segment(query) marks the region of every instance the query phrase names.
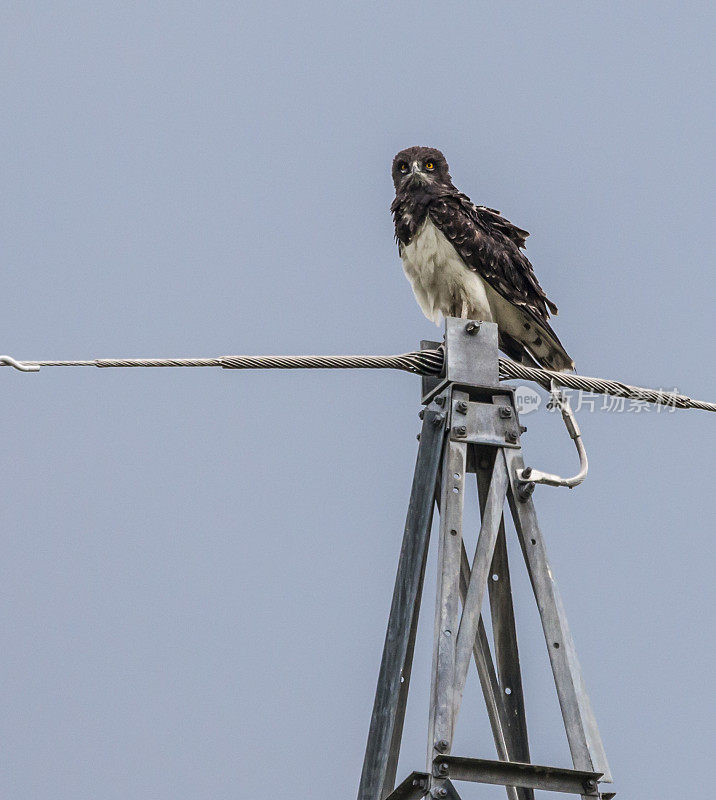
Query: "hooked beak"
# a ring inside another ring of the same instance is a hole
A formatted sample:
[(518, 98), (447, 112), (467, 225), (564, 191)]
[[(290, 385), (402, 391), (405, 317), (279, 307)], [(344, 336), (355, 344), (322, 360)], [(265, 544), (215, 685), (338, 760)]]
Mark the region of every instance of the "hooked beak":
[(407, 185), (413, 185), (417, 183), (421, 183), (427, 180), (427, 176), (421, 172), (417, 160), (412, 165), (410, 172), (406, 173), (403, 180)]

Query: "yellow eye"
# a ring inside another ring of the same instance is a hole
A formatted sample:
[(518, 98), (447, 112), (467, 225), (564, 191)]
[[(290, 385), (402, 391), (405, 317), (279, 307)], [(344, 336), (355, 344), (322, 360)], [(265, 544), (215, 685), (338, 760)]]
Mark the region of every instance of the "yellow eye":
[(434, 168), (434, 162), (432, 161), (427, 161), (425, 164), (425, 168), (428, 170), (433, 170)]
[(408, 165), (404, 162), (399, 165), (400, 172), (405, 174), (408, 170)]

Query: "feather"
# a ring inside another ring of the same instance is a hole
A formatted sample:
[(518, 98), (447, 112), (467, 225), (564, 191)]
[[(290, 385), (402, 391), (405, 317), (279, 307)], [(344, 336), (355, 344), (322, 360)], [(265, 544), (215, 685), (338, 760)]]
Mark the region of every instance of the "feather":
[[(444, 156), (433, 148), (410, 148), (396, 155), (393, 168), (396, 196), (391, 207), (395, 222), (395, 233), (404, 267), (421, 307), (428, 318), (438, 322), (440, 315), (460, 315), (462, 303), (474, 308), (473, 312), (498, 323), (504, 348), (555, 369), (571, 369), (575, 366), (549, 323), (550, 314), (557, 314), (557, 307), (544, 292), (523, 249), (529, 233), (511, 222), (494, 209), (476, 205), (453, 185)], [(428, 160), (434, 164), (430, 173), (419, 168), (420, 163), (426, 164)], [(407, 164), (418, 165), (407, 175)], [(479, 280), (468, 279), (470, 273)]]

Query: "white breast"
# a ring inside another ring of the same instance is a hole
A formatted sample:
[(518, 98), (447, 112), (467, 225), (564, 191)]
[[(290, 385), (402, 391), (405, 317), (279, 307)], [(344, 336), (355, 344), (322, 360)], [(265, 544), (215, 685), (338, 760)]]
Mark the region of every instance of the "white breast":
[(402, 247), (401, 255), (404, 271), (411, 284), (418, 303), (427, 318), (439, 325), (442, 316), (460, 315), (463, 304), (467, 306), (468, 316), (487, 321), (495, 321), (488, 296), (494, 293), (478, 274), (467, 268), (451, 243), (428, 217), (409, 244)]

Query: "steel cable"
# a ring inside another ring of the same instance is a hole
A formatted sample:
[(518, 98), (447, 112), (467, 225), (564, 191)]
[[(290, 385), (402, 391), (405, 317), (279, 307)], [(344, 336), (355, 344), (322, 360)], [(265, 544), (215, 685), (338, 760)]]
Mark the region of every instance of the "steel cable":
[[(227, 369), (397, 369), (424, 376), (439, 376), (443, 368), (444, 354), (442, 347), (434, 350), (415, 351), (398, 355), (278, 356), (252, 356), (236, 355), (213, 358), (145, 359), (118, 359), (18, 361), (9, 356), (0, 356), (0, 366), (10, 366), (22, 371), (37, 371), (42, 367), (61, 367), (90, 366), (106, 368), (191, 367), (219, 367)], [(634, 386), (617, 381), (552, 371), (523, 365), (503, 356), (499, 360), (499, 380), (521, 379), (538, 383), (549, 390), (552, 381), (565, 388), (641, 401), (683, 409), (696, 409), (716, 412), (716, 403), (698, 401), (682, 394)]]

